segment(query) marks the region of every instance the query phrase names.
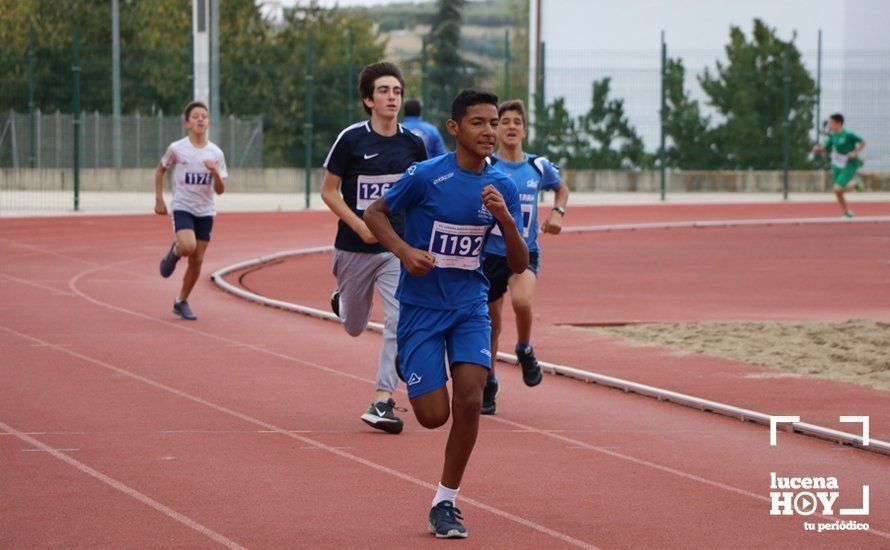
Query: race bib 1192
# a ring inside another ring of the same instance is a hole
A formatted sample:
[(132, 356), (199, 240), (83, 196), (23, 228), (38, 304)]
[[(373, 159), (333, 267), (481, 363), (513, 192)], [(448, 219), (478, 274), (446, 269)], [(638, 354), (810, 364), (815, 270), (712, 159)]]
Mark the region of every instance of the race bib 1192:
[(403, 175), (401, 174), (386, 174), (382, 175), (358, 175), (357, 183), (356, 209), (361, 211), (365, 210), (376, 200), (381, 197), (391, 186), (395, 182)]
[(436, 221), (433, 225), (429, 248), (429, 252), (434, 255), (436, 267), (475, 270), (480, 267), (480, 255), (482, 251), (485, 236), (488, 226), (474, 225), (462, 225), (452, 224)]

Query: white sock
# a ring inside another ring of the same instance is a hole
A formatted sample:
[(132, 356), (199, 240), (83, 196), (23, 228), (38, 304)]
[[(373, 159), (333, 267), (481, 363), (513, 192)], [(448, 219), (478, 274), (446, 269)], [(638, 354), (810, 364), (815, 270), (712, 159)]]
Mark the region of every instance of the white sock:
[(434, 507), (439, 503), (443, 501), (450, 501), (453, 505), (455, 502), (460, 488), (453, 489), (443, 486), (440, 481), (435, 497), (432, 502), (432, 507)]

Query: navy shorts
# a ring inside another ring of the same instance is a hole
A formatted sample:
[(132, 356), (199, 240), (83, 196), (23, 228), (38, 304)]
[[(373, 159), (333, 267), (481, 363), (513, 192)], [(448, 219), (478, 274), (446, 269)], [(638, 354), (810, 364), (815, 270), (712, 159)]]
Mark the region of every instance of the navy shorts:
[[(488, 297), (487, 299), (488, 303), (494, 302), (503, 296), (507, 292), (509, 279), (514, 273), (509, 266), (506, 257), (495, 254), (486, 253), (483, 262), (483, 272), (489, 283)], [(527, 267), (530, 270), (537, 276), (540, 264), (540, 258), (539, 251), (531, 251), (529, 254), (529, 263)]]
[(174, 232), (190, 229), (194, 231), (196, 240), (206, 241), (210, 241), (214, 218), (213, 216), (207, 216), (199, 217), (185, 211), (177, 210), (173, 212)]
[(490, 369), (491, 362), (490, 341), (491, 321), (486, 303), (480, 303), (454, 310), (441, 310), (401, 303), (397, 333), (398, 365), (406, 383), (409, 398), (414, 398), (445, 386), (448, 379), (446, 364), (446, 350), (450, 368), (459, 363), (471, 363)]

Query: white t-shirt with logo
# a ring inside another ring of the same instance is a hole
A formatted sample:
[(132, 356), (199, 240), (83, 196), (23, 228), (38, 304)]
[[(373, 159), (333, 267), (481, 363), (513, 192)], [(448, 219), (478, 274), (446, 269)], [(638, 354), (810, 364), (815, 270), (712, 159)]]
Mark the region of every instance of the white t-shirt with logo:
[(186, 137), (170, 144), (160, 163), (167, 169), (173, 168), (172, 182), (173, 196), (171, 212), (178, 210), (186, 211), (197, 217), (214, 216), (216, 212), (213, 195), (213, 175), (203, 162), (207, 160), (215, 162), (217, 170), (224, 181), (228, 178), (224, 154), (220, 148), (209, 140), (203, 148), (197, 148)]

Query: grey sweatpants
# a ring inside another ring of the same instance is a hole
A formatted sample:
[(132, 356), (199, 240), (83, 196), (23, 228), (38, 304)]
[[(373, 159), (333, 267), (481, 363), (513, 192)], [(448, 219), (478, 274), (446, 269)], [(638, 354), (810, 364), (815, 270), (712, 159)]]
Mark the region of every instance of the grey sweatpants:
[(395, 369), (395, 357), (397, 350), (396, 334), (399, 317), (399, 304), (395, 296), (400, 275), (400, 262), (391, 252), (377, 253), (367, 253), (353, 252), (335, 249), (333, 257), (333, 273), (337, 281), (340, 297), (340, 321), (346, 332), (352, 336), (359, 336), (366, 328), (370, 319), (373, 303), (373, 291), (375, 286), (382, 301), (384, 317), (383, 343), (379, 360), (376, 385), (378, 391), (394, 392), (399, 381)]

